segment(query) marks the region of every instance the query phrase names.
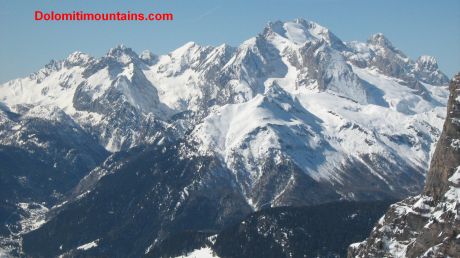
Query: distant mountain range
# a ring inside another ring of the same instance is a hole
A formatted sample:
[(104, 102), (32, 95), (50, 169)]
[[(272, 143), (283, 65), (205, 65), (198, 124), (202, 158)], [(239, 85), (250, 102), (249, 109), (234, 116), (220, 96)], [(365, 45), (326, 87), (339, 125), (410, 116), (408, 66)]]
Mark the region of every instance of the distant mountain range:
[(220, 232), (256, 211), (279, 206), (308, 206), (340, 201), (369, 201), (401, 199), (421, 192), (434, 147), (441, 133), (449, 93), (447, 85), (449, 80), (439, 69), (434, 57), (423, 56), (413, 61), (381, 34), (372, 35), (367, 42), (344, 42), (326, 28), (314, 22), (299, 20), (269, 23), (261, 33), (237, 46), (200, 46), (191, 42), (166, 55), (157, 56), (148, 51), (138, 54), (128, 47), (118, 46), (99, 59), (77, 51), (62, 61), (53, 61), (29, 77), (13, 80), (0, 86), (0, 189), (1, 196), (0, 217), (2, 221), (0, 251), (46, 257), (62, 255), (85, 256), (137, 257), (154, 253), (163, 241), (180, 232)]

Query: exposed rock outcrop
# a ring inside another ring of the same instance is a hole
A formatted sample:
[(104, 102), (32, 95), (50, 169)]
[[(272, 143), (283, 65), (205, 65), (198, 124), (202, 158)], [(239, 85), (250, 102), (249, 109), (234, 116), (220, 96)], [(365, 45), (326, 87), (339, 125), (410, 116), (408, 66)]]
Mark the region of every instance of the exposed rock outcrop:
[(451, 80), (447, 115), (442, 134), (438, 142), (431, 164), (424, 191), (421, 195), (406, 199), (391, 206), (389, 210), (380, 220), (372, 232), (369, 238), (362, 242), (351, 245), (347, 257), (459, 257), (460, 251), (460, 96), (460, 72)]

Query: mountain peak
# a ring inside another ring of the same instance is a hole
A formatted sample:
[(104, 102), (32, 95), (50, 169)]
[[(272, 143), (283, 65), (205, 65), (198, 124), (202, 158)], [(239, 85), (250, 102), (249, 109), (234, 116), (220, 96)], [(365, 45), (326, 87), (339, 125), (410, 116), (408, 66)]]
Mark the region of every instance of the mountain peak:
[(389, 41), (387, 37), (385, 37), (383, 33), (377, 33), (375, 34), (374, 34), (369, 38), (367, 42), (370, 44), (384, 47), (389, 48), (394, 48), (392, 43)]
[(139, 56), (139, 58), (148, 64), (151, 65), (156, 61), (158, 57), (155, 55), (149, 50), (144, 50)]
[(308, 21), (302, 18), (297, 18), (292, 21), (299, 24), (305, 24), (303, 25), (312, 24), (318, 25), (317, 23), (312, 21)]
[(430, 70), (434, 70), (438, 69), (438, 65), (437, 61), (435, 57), (426, 55), (423, 55), (419, 57), (416, 62), (419, 67), (424, 68)]
[(329, 32), (329, 29), (323, 26), (316, 22), (303, 19), (304, 18), (298, 18), (292, 21), (295, 22), (293, 23), (299, 24), (305, 27), (305, 28), (312, 29), (316, 29), (319, 31), (325, 32)]
[(110, 48), (107, 54), (108, 55), (113, 55), (117, 53), (126, 51), (131, 48), (126, 46), (123, 44), (119, 44), (112, 48)]
[(227, 50), (225, 49), (229, 49), (233, 48), (229, 45), (225, 43), (222, 44), (216, 47), (218, 49)]
[(268, 23), (267, 26), (272, 28), (278, 26), (282, 26), (288, 24), (297, 24), (305, 28), (306, 29), (318, 28), (324, 30), (328, 30), (326, 27), (322, 26), (318, 23), (301, 18), (296, 18), (296, 19), (289, 21), (284, 21), (278, 20), (271, 22)]
[(299, 18), (292, 21), (283, 22), (281, 21), (269, 22), (266, 27), (263, 34), (267, 35), (271, 33), (274, 33), (282, 37), (287, 39), (293, 43), (297, 45), (302, 45), (309, 41), (315, 41), (322, 40), (326, 42), (330, 45), (334, 47), (342, 47), (343, 45), (342, 41), (332, 33), (329, 30), (329, 29), (317, 23), (312, 21), (308, 21), (304, 19)]
[(138, 59), (138, 54), (135, 52), (130, 48), (122, 44), (110, 49), (108, 53), (107, 52), (107, 57), (111, 57), (124, 64), (132, 62), (134, 60)]
[(81, 66), (87, 64), (92, 58), (91, 56), (85, 53), (78, 51), (76, 51), (72, 53), (64, 60), (66, 66)]
[(199, 45), (197, 43), (193, 41), (188, 41), (190, 42), (187, 42), (182, 46), (177, 49), (182, 49), (184, 50), (193, 48)]
[(175, 50), (171, 52), (171, 54), (181, 56), (187, 53), (192, 51), (194, 49), (200, 48), (200, 45), (192, 41), (191, 40)]
[(440, 85), (447, 85), (449, 82), (449, 78), (443, 73), (439, 69), (437, 61), (433, 56), (422, 55), (416, 60), (415, 65), (415, 71), (418, 74), (421, 81), (431, 84)]

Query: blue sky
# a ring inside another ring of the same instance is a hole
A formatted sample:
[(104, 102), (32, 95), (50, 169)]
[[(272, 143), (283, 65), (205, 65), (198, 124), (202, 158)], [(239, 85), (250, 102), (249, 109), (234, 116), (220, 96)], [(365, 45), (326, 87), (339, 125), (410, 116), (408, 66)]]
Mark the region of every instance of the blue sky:
[[(175, 49), (189, 41), (193, 41), (205, 45), (217, 45), (224, 43), (236, 46), (245, 40), (261, 32), (268, 21), (302, 18), (315, 21), (328, 28), (344, 41), (356, 40), (365, 41), (371, 34), (382, 32), (400, 49), (412, 58), (425, 54), (436, 56), (442, 70), (451, 76), (460, 70), (460, 0), (403, 0), (244, 0), (21, 0), (0, 0), (0, 83), (19, 77), (26, 76), (42, 67), (52, 59), (62, 59), (72, 52), (79, 50), (95, 56), (101, 56), (111, 48), (119, 44), (124, 44), (139, 52), (147, 48), (156, 54), (163, 54)], [(66, 11), (107, 12), (115, 11), (148, 12), (174, 12), (175, 20), (170, 22), (35, 22), (33, 16), (35, 10), (62, 12)]]

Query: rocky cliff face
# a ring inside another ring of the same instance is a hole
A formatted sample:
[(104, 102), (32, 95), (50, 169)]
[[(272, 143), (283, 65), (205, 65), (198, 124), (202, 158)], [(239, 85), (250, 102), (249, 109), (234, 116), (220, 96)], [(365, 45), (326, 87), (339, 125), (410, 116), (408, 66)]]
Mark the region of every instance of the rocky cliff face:
[(451, 80), (447, 116), (441, 136), (432, 159), (424, 191), (421, 195), (404, 200), (391, 206), (388, 212), (381, 218), (368, 239), (360, 243), (353, 244), (349, 249), (348, 257), (457, 257), (460, 253), (460, 119), (460, 73)]

